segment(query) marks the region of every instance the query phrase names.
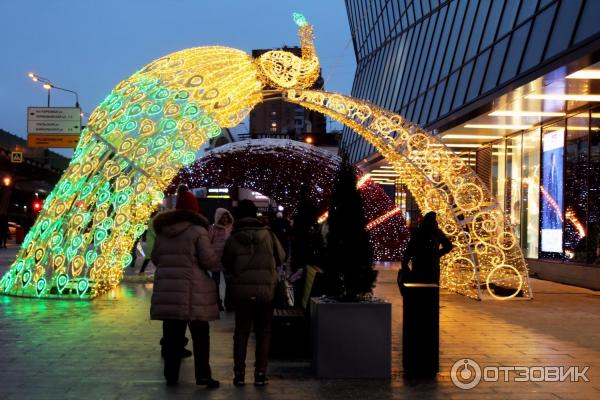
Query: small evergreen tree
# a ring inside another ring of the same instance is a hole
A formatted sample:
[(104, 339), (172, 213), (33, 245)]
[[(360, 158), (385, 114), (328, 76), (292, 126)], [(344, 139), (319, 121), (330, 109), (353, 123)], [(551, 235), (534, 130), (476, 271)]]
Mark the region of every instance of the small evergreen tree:
[(300, 195), (299, 201), (294, 219), (293, 234), (291, 257), (290, 264), (292, 271), (296, 271), (309, 265), (321, 266), (324, 247), (317, 221), (317, 210), (310, 197), (307, 191), (303, 190)]
[(357, 180), (354, 168), (344, 154), (342, 162), (339, 167), (330, 203), (328, 222), (329, 230), (327, 237), (327, 259), (325, 273), (327, 277), (327, 294), (334, 296), (346, 301), (353, 301), (361, 298), (371, 293), (377, 276), (377, 271), (372, 268), (373, 260), (372, 250), (369, 240), (363, 208), (363, 203), (357, 187)]

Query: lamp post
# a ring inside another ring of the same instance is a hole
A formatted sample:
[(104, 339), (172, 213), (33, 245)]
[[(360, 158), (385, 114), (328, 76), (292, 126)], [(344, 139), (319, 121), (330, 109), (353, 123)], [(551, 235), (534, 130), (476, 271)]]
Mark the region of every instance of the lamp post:
[(80, 107), (78, 99), (78, 93), (72, 90), (56, 86), (48, 79), (35, 74), (30, 72), (28, 75), (34, 82), (39, 82), (43, 83), (43, 88), (47, 90), (48, 94), (47, 99), (47, 106), (50, 107), (50, 93), (52, 89), (60, 90), (74, 94), (76, 99), (75, 107), (79, 108)]

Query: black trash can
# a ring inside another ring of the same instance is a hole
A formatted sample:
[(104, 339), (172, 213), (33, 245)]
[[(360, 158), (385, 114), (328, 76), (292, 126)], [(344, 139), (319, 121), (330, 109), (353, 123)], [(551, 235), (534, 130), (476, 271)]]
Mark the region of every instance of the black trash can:
[(434, 378), (439, 370), (439, 285), (422, 283), (403, 283), (403, 368), (405, 376), (417, 378)]

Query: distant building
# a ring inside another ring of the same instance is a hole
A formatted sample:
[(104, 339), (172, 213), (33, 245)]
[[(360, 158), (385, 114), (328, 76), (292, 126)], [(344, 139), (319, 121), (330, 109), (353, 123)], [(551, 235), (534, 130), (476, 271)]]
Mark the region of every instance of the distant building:
[[(32, 211), (33, 202), (37, 200), (43, 200), (53, 188), (68, 165), (70, 159), (48, 149), (27, 147), (27, 140), (0, 129), (0, 214), (8, 214), (10, 221), (21, 223)], [(11, 155), (14, 151), (22, 154), (22, 162), (16, 163), (11, 161)]]

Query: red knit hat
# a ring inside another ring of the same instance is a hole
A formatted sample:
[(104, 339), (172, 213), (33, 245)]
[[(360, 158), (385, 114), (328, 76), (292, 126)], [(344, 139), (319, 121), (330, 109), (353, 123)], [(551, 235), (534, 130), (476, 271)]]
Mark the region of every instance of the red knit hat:
[(180, 194), (177, 196), (176, 209), (181, 209), (188, 210), (196, 212), (200, 212), (200, 208), (197, 199), (193, 193), (188, 191)]

